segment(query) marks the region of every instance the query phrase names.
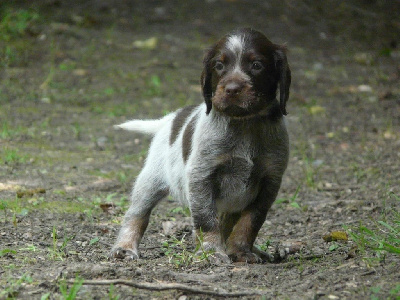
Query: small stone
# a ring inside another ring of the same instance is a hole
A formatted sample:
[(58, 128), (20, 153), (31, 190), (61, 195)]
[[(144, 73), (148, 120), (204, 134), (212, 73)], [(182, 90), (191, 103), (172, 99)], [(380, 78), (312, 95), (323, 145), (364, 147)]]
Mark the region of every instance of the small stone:
[(106, 137), (101, 137), (97, 139), (96, 144), (96, 145), (100, 150), (104, 150), (106, 146), (107, 141), (108, 143), (108, 138)]
[(32, 237), (32, 233), (31, 232), (27, 232), (25, 233), (21, 236), (25, 239), (31, 239)]
[(372, 92), (372, 87), (368, 85), (359, 85), (357, 89), (358, 89), (359, 92)]

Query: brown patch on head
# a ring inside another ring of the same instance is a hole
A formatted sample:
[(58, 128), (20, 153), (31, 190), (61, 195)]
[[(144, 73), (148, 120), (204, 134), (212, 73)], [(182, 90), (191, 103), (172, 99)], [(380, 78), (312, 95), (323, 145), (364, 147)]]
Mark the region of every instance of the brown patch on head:
[(194, 116), (187, 125), (185, 129), (183, 134), (182, 145), (182, 154), (185, 164), (191, 152), (192, 146), (193, 135), (195, 127), (196, 119), (197, 119), (196, 116)]
[[(262, 116), (274, 114), (274, 117), (279, 118), (286, 113), (286, 103), (288, 99), (291, 79), (291, 75), (286, 56), (286, 47), (274, 44), (260, 32), (248, 28), (244, 28), (233, 32), (224, 37), (212, 47), (203, 60), (204, 68), (201, 79), (204, 98), (207, 106), (207, 115), (214, 106), (219, 111), (229, 116), (241, 118), (262, 115)], [(278, 85), (280, 90), (280, 111), (275, 109), (276, 97)], [(270, 113), (270, 108), (275, 108)]]
[(191, 106), (184, 107), (184, 108), (178, 111), (173, 121), (170, 138), (170, 145), (172, 145), (176, 140), (181, 130), (187, 119), (196, 107), (195, 105), (191, 105)]

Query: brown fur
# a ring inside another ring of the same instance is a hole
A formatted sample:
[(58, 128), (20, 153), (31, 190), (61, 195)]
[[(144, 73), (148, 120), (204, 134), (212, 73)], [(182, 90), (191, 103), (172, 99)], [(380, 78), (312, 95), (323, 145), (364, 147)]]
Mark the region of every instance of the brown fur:
[(186, 127), (184, 131), (182, 142), (182, 153), (184, 162), (186, 162), (190, 154), (192, 146), (192, 140), (193, 136), (196, 117), (193, 117), (190, 121)]
[(179, 111), (177, 113), (173, 121), (170, 137), (170, 146), (174, 143), (182, 129), (182, 128), (185, 123), (187, 119), (196, 107), (195, 105), (191, 105), (193, 106), (189, 106), (185, 107)]

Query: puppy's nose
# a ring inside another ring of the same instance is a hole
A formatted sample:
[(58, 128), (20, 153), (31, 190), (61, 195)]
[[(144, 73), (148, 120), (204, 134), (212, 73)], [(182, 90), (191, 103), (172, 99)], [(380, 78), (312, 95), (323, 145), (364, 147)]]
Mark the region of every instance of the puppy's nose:
[(230, 82), (226, 84), (225, 89), (226, 94), (233, 96), (234, 95), (238, 95), (241, 91), (243, 87), (240, 83), (236, 82)]

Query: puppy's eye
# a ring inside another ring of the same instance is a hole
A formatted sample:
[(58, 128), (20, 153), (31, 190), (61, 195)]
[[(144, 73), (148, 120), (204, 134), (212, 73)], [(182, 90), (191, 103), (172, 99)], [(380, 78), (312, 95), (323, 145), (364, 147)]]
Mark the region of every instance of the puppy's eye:
[(216, 69), (214, 70), (221, 71), (224, 69), (224, 65), (221, 61), (217, 61), (214, 67)]
[(258, 71), (262, 69), (263, 67), (262, 63), (259, 61), (254, 61), (252, 64), (252, 70)]

